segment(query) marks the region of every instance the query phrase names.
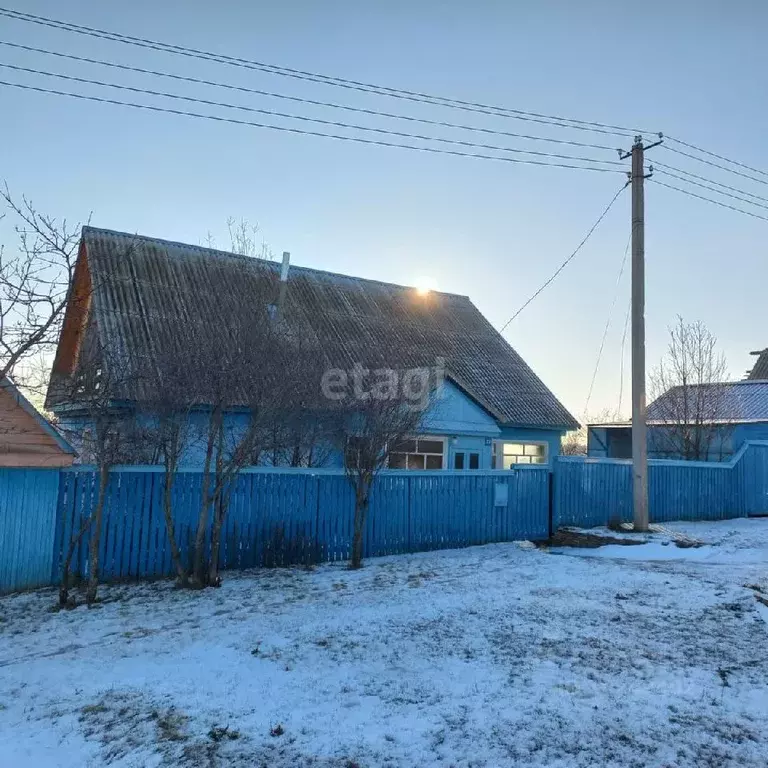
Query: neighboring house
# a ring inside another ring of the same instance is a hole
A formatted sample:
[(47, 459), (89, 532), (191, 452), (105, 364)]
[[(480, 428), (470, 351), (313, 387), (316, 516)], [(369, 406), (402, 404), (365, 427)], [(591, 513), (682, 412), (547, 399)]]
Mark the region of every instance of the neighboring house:
[(768, 349), (764, 349), (760, 351), (754, 351), (749, 353), (758, 357), (753, 367), (748, 373), (747, 378), (749, 380), (768, 380)]
[[(437, 292), (421, 293), (413, 288), (283, 264), (236, 255), (212, 249), (100, 229), (84, 227), (72, 290), (53, 368), (47, 404), (70, 429), (88, 430), (87, 417), (66, 393), (82, 349), (95, 345), (115, 353), (130, 366), (130, 361), (161, 356), (163, 348), (191, 322), (217, 327), (217, 291), (237, 300), (238, 311), (251, 314), (264, 286), (273, 292), (275, 304), (267, 304), (271, 316), (276, 309), (287, 333), (310, 337), (331, 366), (348, 370), (358, 361), (369, 362), (373, 356), (384, 366), (398, 369), (445, 364), (445, 378), (435, 405), (426, 415), (421, 432), (390, 457), (393, 466), (420, 469), (508, 469), (518, 464), (548, 463), (559, 452), (562, 435), (579, 424), (466, 296)], [(142, 412), (141, 392), (126, 394), (121, 405)], [(200, 465), (200, 450), (185, 455), (185, 465)], [(339, 467), (342, 457), (331, 454), (326, 464)], [(230, 414), (233, 424), (243, 415)]]
[[(729, 460), (747, 440), (768, 440), (768, 380), (750, 379), (744, 381), (687, 387), (688, 398), (706, 397), (707, 388), (716, 389), (716, 411), (701, 426), (688, 425), (695, 440), (695, 430), (706, 431), (706, 460), (713, 461)], [(681, 388), (675, 387), (650, 404), (647, 411), (648, 458), (683, 458), (677, 445), (680, 441), (669, 435), (684, 428), (681, 423), (672, 424), (668, 413), (681, 410), (669, 406), (681, 397)], [(588, 456), (626, 459), (632, 456), (631, 438), (632, 431), (630, 422), (588, 425)]]
[(75, 457), (75, 450), (58, 432), (52, 424), (41, 414), (34, 407), (8, 378), (3, 378), (0, 382), (0, 467), (58, 467), (71, 465)]

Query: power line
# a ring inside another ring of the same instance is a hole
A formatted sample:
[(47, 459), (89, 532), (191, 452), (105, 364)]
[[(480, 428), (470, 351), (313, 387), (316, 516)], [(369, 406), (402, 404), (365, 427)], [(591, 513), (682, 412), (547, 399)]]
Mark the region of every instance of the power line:
[(405, 132), (382, 128), (365, 126), (289, 113), (216, 101), (189, 96), (119, 84), (87, 78), (73, 76), (0, 62), (0, 67), (17, 71), (52, 77), (78, 83), (107, 87), (144, 95), (148, 95), (217, 107), (242, 111), (348, 129), (369, 132), (402, 138), (436, 142), (466, 147), (567, 160), (623, 166), (621, 162), (613, 160), (604, 160), (595, 158), (521, 149)]
[(326, 107), (375, 116), (401, 120), (440, 127), (463, 130), (543, 142), (609, 151), (617, 149), (606, 145), (504, 131), (490, 128), (430, 119), (331, 102), (317, 100), (226, 83), (122, 64), (115, 62), (74, 55), (38, 47), (0, 40), (0, 44), (17, 49), (44, 54), (74, 61), (113, 68), (121, 70), (236, 91), (250, 94), (271, 97), (316, 106)]
[(768, 185), (768, 180), (760, 179), (750, 175), (734, 169), (694, 155), (667, 145), (661, 145), (663, 149), (680, 155), (699, 162), (739, 176), (750, 180), (757, 183)]
[(617, 280), (611, 305), (610, 306), (606, 323), (603, 332), (597, 356), (596, 362), (585, 403), (584, 414), (586, 419), (601, 359), (615, 306), (618, 298), (619, 289), (626, 265), (630, 246), (632, 238), (632, 233), (630, 230), (630, 235), (627, 241)]
[(677, 167), (654, 161), (651, 166), (655, 169), (663, 169), (676, 172), (695, 179), (712, 184), (725, 189), (756, 199), (761, 200), (768, 203), (768, 198), (737, 188), (728, 185), (691, 172)]
[(279, 126), (217, 115), (212, 115), (158, 106), (125, 101), (52, 89), (0, 80), (0, 85), (47, 94), (52, 94), (87, 101), (123, 106), (160, 113), (176, 115), (219, 122), (273, 130), (295, 134), (321, 137), (363, 144), (389, 147), (429, 153), (521, 164), (613, 173), (623, 173), (618, 169), (544, 161), (465, 152), (418, 145), (412, 145), (381, 140), (327, 133), (285, 126)]
[(699, 182), (671, 172), (663, 170), (657, 170), (658, 173), (678, 180), (713, 192), (720, 195), (724, 196), (755, 206), (768, 210), (768, 205), (763, 204), (758, 202), (754, 202), (744, 197), (720, 190), (713, 186)]
[(576, 248), (563, 262), (556, 270), (529, 298), (512, 316), (500, 329), (498, 333), (502, 333), (510, 324), (546, 287), (553, 282), (556, 278), (577, 254), (586, 243), (610, 210), (617, 199), (630, 182), (627, 182), (617, 191), (607, 206), (603, 211)]
[(726, 203), (709, 198), (687, 190), (682, 189), (673, 185), (668, 184), (651, 177), (649, 180), (659, 185), (692, 197), (718, 205), (725, 208), (756, 218), (768, 221), (768, 217), (757, 214)]
[(421, 92), (384, 86), (266, 63), (138, 37), (118, 33), (0, 7), (0, 15), (17, 20), (50, 27), (61, 30), (155, 50), (256, 70), (291, 78), (401, 99), (502, 117), (524, 120), (578, 130), (621, 136), (627, 138), (644, 131), (615, 125), (539, 113), (439, 96)]
[(668, 140), (699, 152), (723, 161), (765, 176), (768, 176), (768, 172), (761, 170), (710, 151), (697, 146), (674, 137), (665, 136)]
[(621, 346), (620, 357), (620, 382), (617, 415), (621, 418), (621, 412), (623, 396), (624, 382), (624, 370), (625, 348), (631, 310), (631, 296), (630, 296), (625, 317)]

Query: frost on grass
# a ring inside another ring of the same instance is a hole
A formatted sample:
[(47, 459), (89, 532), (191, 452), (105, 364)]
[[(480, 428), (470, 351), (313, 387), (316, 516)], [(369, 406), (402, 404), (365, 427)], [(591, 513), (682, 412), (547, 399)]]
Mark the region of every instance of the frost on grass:
[(535, 550), (506, 545), (380, 559), (353, 573), (341, 565), (230, 575), (221, 589), (191, 594), (162, 583), (107, 588), (99, 611), (46, 612), (55, 596), (42, 592), (0, 599), (0, 764), (47, 766), (244, 766), (344, 768), (433, 765), (473, 768), (520, 765), (584, 768), (591, 766), (717, 766), (762, 767), (768, 763), (768, 740), (763, 717), (768, 708), (768, 626), (755, 595), (763, 595), (768, 569), (768, 521), (733, 521), (675, 527), (706, 545), (697, 549), (673, 548), (674, 557), (652, 557), (669, 548), (654, 534), (647, 545), (614, 549), (633, 551), (632, 556), (583, 556), (585, 549)]

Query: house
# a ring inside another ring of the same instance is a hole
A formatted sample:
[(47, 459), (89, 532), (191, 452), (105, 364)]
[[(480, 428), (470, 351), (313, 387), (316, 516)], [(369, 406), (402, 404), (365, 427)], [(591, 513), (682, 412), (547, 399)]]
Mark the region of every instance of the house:
[(768, 349), (762, 349), (764, 350), (754, 351), (749, 354), (758, 357), (752, 369), (748, 372), (747, 379), (750, 380), (768, 380)]
[[(270, 317), (279, 316), (285, 332), (317, 346), (331, 366), (348, 371), (358, 362), (375, 360), (393, 369), (441, 366), (443, 373), (437, 405), (426, 413), (421, 432), (390, 457), (393, 466), (417, 469), (508, 469), (520, 464), (547, 464), (559, 451), (562, 434), (579, 426), (574, 418), (466, 296), (437, 292), (421, 292), (412, 288), (313, 269), (237, 255), (207, 248), (84, 226), (71, 294), (51, 376), (47, 404), (70, 429), (87, 429), (87, 417), (66, 392), (84, 349), (99, 347), (118, 356), (127, 370), (138, 360), (159, 360), (192, 323), (216, 333), (221, 325), (221, 304), (224, 298), (246, 316), (266, 301)], [(142, 387), (134, 387), (121, 398), (123, 406), (142, 412)], [(191, 466), (201, 461), (200, 451), (186, 454), (183, 462)], [(331, 455), (326, 462), (339, 467), (342, 457)], [(238, 413), (228, 414), (235, 424)]]
[[(696, 443), (701, 460), (716, 461), (729, 460), (746, 441), (768, 440), (768, 380), (749, 379), (743, 381), (672, 388), (647, 407), (648, 458), (685, 458), (682, 442)], [(632, 430), (630, 422), (588, 424), (588, 456), (627, 459), (632, 457)], [(691, 415), (686, 422), (680, 403), (684, 397), (692, 404), (688, 411)], [(703, 414), (696, 418), (697, 407), (692, 403), (708, 403), (703, 408), (699, 406), (698, 413)]]
[(0, 379), (0, 467), (58, 467), (71, 465), (76, 455), (73, 447), (55, 428), (24, 396), (8, 377)]

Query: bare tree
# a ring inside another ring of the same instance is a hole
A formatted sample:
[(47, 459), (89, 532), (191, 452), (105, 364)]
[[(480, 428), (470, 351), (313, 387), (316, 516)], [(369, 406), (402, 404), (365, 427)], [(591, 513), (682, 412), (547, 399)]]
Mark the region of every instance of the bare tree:
[(68, 605), (71, 562), (76, 546), (85, 533), (90, 532), (88, 580), (86, 591), (86, 601), (89, 606), (96, 602), (100, 574), (99, 551), (102, 529), (103, 512), (105, 507), (111, 468), (116, 464), (142, 462), (147, 458), (140, 453), (147, 445), (143, 428), (139, 425), (133, 409), (119, 404), (125, 397), (127, 385), (135, 385), (135, 371), (130, 372), (122, 361), (110, 357), (100, 346), (95, 333), (89, 333), (86, 338), (74, 374), (67, 383), (70, 390), (66, 399), (77, 410), (79, 425), (72, 438), (78, 442), (81, 461), (96, 464), (98, 475), (98, 487), (96, 503), (89, 515), (70, 539), (63, 565), (59, 596), (60, 606)]
[(678, 317), (677, 324), (670, 329), (670, 340), (665, 357), (650, 375), (651, 393), (654, 400), (648, 410), (649, 421), (655, 422), (651, 438), (663, 454), (691, 460), (709, 460), (714, 453), (721, 453), (732, 428), (732, 415), (727, 411), (728, 372), (725, 358), (717, 349), (717, 339), (702, 322), (685, 323), (682, 317)]
[[(343, 452), (345, 474), (354, 491), (355, 502), (352, 546), (350, 567), (356, 569), (362, 566), (363, 536), (373, 484), (380, 471), (387, 466), (389, 453), (407, 439), (417, 436), (425, 414), (432, 400), (428, 369), (415, 369), (403, 372), (386, 369), (374, 370), (377, 381), (370, 390), (364, 390), (360, 385), (363, 377), (369, 374), (369, 369), (357, 364), (353, 369), (354, 391), (341, 399), (335, 412), (336, 425), (333, 431), (335, 446)], [(414, 397), (415, 390), (407, 383), (415, 375), (421, 385), (418, 389), (418, 397)], [(333, 375), (346, 374), (342, 371), (329, 371)], [(326, 376), (323, 387), (327, 390), (328, 380)]]
[[(233, 217), (229, 217), (226, 223), (229, 239), (229, 249), (231, 253), (268, 260), (274, 260), (274, 256), (268, 245), (261, 236), (261, 229), (257, 224), (253, 224), (242, 218), (238, 220)], [(216, 243), (214, 236), (209, 230), (204, 240), (205, 247), (216, 249)]]
[(0, 215), (0, 219), (8, 218), (12, 225), (16, 241), (13, 246), (0, 245), (0, 378), (14, 374), (18, 383), (25, 383), (25, 364), (37, 356), (50, 354), (55, 347), (72, 280), (80, 234), (80, 225), (72, 227), (38, 211), (28, 198), (15, 199), (6, 185), (0, 191), (0, 197), (5, 204), (6, 214)]
[[(193, 365), (197, 387), (196, 401), (207, 404), (203, 440), (205, 447), (202, 488), (193, 562), (193, 585), (199, 587), (219, 585), (219, 553), (221, 534), (231, 495), (240, 471), (269, 445), (269, 426), (278, 422), (279, 413), (285, 414), (294, 402), (292, 381), (286, 377), (287, 361), (290, 357), (290, 339), (270, 308), (267, 281), (257, 281), (248, 287), (248, 300), (237, 296), (221, 297), (218, 326), (214, 329), (199, 327)], [(210, 555), (206, 558), (206, 537), (211, 509), (213, 513), (211, 523)]]
[(180, 464), (186, 451), (192, 447), (193, 440), (192, 413), (197, 404), (194, 371), (189, 368), (189, 361), (195, 357), (189, 338), (180, 327), (176, 332), (175, 344), (167, 344), (159, 358), (146, 366), (146, 395), (142, 402), (142, 409), (148, 422), (146, 427), (148, 440), (154, 448), (151, 463), (162, 463), (164, 471), (163, 511), (173, 564), (179, 586), (187, 586), (188, 572), (183, 562), (175, 528), (173, 504), (173, 488)]

